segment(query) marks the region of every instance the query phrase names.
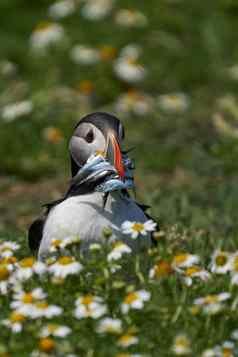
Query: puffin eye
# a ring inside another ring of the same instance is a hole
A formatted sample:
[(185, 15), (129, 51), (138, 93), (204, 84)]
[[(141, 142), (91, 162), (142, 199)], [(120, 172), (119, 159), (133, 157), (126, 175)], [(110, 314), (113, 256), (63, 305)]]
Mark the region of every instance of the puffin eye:
[(85, 139), (87, 142), (88, 143), (92, 143), (94, 139), (94, 134), (92, 129), (90, 129), (85, 138)]

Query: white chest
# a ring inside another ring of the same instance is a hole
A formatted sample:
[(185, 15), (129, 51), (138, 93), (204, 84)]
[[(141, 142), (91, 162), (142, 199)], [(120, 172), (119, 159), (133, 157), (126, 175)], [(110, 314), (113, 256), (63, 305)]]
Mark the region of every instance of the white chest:
[(71, 197), (59, 204), (51, 210), (45, 224), (43, 232), (43, 238), (40, 246), (39, 255), (41, 256), (46, 254), (53, 239), (63, 239), (70, 236), (79, 236), (82, 242), (86, 243), (99, 240), (102, 238), (102, 232), (105, 227), (110, 227), (113, 231), (114, 236), (121, 239), (122, 238), (120, 230), (122, 223), (126, 220), (144, 222), (147, 220), (143, 212), (132, 199), (123, 198), (118, 194), (110, 194), (105, 208), (103, 208), (103, 197), (101, 193), (93, 193), (85, 195)]

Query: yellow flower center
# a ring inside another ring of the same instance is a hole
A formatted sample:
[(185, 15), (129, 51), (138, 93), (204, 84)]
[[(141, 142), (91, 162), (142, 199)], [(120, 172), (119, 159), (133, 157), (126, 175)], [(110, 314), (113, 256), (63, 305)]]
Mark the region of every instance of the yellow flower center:
[(213, 304), (219, 302), (218, 296), (216, 295), (210, 295), (206, 296), (204, 300), (205, 304)]
[[(45, 129), (44, 135), (45, 139), (51, 143), (56, 144), (63, 140), (63, 136), (61, 130), (57, 128), (53, 127), (49, 127)], [(60, 241), (59, 239), (58, 241)]]
[(43, 21), (39, 23), (36, 28), (35, 31), (39, 32), (42, 31), (48, 30), (52, 25), (51, 23), (46, 21)]
[(116, 57), (117, 49), (111, 46), (105, 45), (106, 46), (102, 46), (100, 50), (100, 55), (102, 60), (105, 61), (111, 60), (115, 58)]
[(133, 230), (139, 233), (143, 231), (144, 229), (144, 224), (142, 223), (137, 223), (139, 222), (135, 223), (132, 225), (132, 230)]
[(143, 95), (136, 90), (132, 88), (128, 90), (127, 95), (128, 98), (127, 99), (129, 103), (129, 104), (133, 103), (138, 100), (143, 100)]
[(13, 311), (10, 316), (10, 320), (14, 323), (19, 322), (23, 322), (26, 318), (26, 317), (19, 313), (15, 311)]
[(225, 347), (223, 347), (222, 352), (223, 357), (229, 357), (233, 356), (233, 352), (232, 349)]
[(0, 268), (0, 281), (5, 280), (9, 277), (10, 273), (6, 266), (5, 265), (1, 265)]
[(63, 256), (58, 259), (58, 263), (61, 265), (66, 265), (70, 264), (74, 262), (74, 258), (70, 256)]
[(0, 250), (2, 252), (12, 252), (12, 249), (11, 248), (7, 246), (3, 246)]
[(157, 278), (164, 277), (172, 273), (172, 269), (171, 265), (167, 262), (163, 260), (159, 261), (154, 268), (155, 270), (155, 275)]
[(32, 293), (25, 293), (22, 298), (23, 299), (21, 299), (23, 303), (28, 304), (29, 304), (33, 303), (34, 299)]
[(186, 254), (179, 254), (175, 256), (173, 260), (176, 265), (178, 265), (182, 264), (188, 260), (189, 255), (185, 253)]
[(58, 328), (59, 327), (55, 324), (50, 324), (47, 326), (49, 333), (54, 333)]
[(135, 15), (136, 13), (135, 9), (128, 9), (127, 12), (129, 15)]
[(88, 80), (84, 80), (80, 82), (78, 88), (81, 93), (87, 96), (88, 95), (92, 94), (92, 93), (94, 90), (94, 83), (93, 85), (92, 81)]
[(174, 95), (170, 95), (169, 97), (168, 95), (168, 101), (170, 101), (172, 103), (179, 104), (180, 102), (180, 98), (178, 96)]
[(139, 65), (136, 59), (134, 58), (127, 58), (126, 62), (130, 65), (136, 66), (140, 66)]
[(122, 247), (123, 245), (124, 247), (124, 243), (120, 241), (115, 241), (115, 243), (114, 241), (112, 245), (114, 250), (115, 249)]
[(50, 306), (45, 302), (38, 302), (37, 304), (36, 302), (36, 307), (40, 309), (46, 309)]
[(130, 293), (126, 296), (126, 297), (124, 301), (125, 304), (131, 304), (139, 298), (137, 293), (136, 292), (132, 292)]
[(19, 262), (20, 267), (23, 268), (32, 268), (35, 262), (35, 259), (32, 257), (28, 257), (23, 259)]
[(198, 306), (194, 306), (190, 308), (190, 311), (192, 315), (197, 315), (200, 311), (200, 307)]
[(127, 344), (129, 342), (134, 338), (134, 336), (129, 334), (124, 334), (126, 335), (122, 335), (119, 339), (119, 341), (123, 346), (123, 344)]
[(176, 342), (175, 343), (176, 347), (184, 348), (188, 348), (189, 346), (189, 342), (187, 338), (183, 336), (178, 337), (176, 338)]
[(55, 343), (53, 339), (51, 338), (44, 338), (39, 341), (39, 349), (44, 352), (49, 352), (53, 351), (55, 347)]
[(189, 277), (190, 277), (195, 274), (201, 272), (201, 268), (196, 266), (192, 266), (192, 267), (187, 268), (185, 272), (185, 275)]
[(85, 295), (82, 299), (81, 303), (84, 305), (88, 305), (92, 303), (93, 301), (93, 297), (90, 295)]
[(12, 264), (16, 263), (17, 259), (16, 257), (12, 256), (8, 257), (5, 257), (1, 259), (0, 260), (0, 264)]
[(227, 263), (228, 259), (226, 255), (221, 254), (219, 255), (215, 258), (216, 265), (219, 266), (223, 266)]

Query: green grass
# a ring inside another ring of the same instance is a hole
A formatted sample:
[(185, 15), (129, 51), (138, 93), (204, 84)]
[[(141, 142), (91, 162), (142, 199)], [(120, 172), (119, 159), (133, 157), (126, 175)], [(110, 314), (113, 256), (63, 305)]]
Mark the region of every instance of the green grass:
[[(156, 104), (151, 112), (144, 117), (133, 114), (119, 116), (126, 128), (126, 147), (136, 147), (131, 154), (136, 162), (137, 199), (151, 206), (151, 214), (158, 220), (165, 235), (158, 243), (158, 248), (149, 258), (151, 267), (160, 258), (171, 260), (181, 250), (201, 256), (202, 266), (208, 268), (212, 253), (219, 248), (235, 253), (238, 244), (237, 201), (237, 125), (238, 113), (237, 81), (231, 78), (227, 69), (238, 63), (237, 36), (237, 21), (238, 7), (236, 1), (224, 0), (204, 2), (168, 1), (163, 0), (117, 1), (113, 12), (122, 7), (140, 9), (149, 19), (148, 26), (141, 28), (123, 28), (115, 25), (112, 15), (98, 22), (85, 20), (80, 14), (80, 8), (72, 15), (59, 21), (66, 31), (67, 41), (52, 49), (44, 56), (33, 54), (29, 48), (29, 39), (32, 31), (39, 22), (48, 20), (47, 10), (52, 1), (2, 0), (0, 6), (0, 168), (0, 214), (2, 218), (0, 225), (0, 234), (3, 240), (17, 240), (23, 245), (18, 257), (30, 255), (26, 240), (27, 226), (40, 213), (41, 204), (59, 196), (65, 189), (69, 178), (68, 141), (76, 122), (87, 112), (98, 110), (114, 111), (113, 104), (121, 93), (127, 91), (131, 86), (115, 78), (111, 61), (92, 66), (75, 65), (70, 61), (69, 52), (74, 44), (79, 43), (94, 46), (110, 45), (119, 50), (129, 43), (139, 44), (143, 48), (141, 60), (148, 70), (147, 78), (135, 87), (155, 99), (161, 94), (184, 92), (189, 98), (191, 106), (184, 112), (166, 113)], [(123, 331), (134, 327), (140, 343), (124, 351), (143, 353), (150, 356), (171, 356), (174, 338), (180, 333), (186, 333), (190, 339), (192, 348), (191, 356), (201, 356), (202, 351), (231, 338), (230, 334), (237, 326), (237, 311), (230, 308), (237, 296), (237, 287), (231, 286), (229, 275), (213, 275), (207, 283), (195, 281), (189, 289), (176, 274), (152, 282), (148, 277), (148, 271), (135, 270), (135, 258), (130, 257), (132, 277), (128, 280), (126, 273), (106, 274), (108, 267), (105, 253), (89, 262), (83, 261), (85, 268), (81, 276), (67, 278), (64, 285), (52, 285), (47, 277), (40, 282), (35, 277), (25, 284), (29, 288), (41, 285), (49, 293), (49, 300), (65, 308), (65, 314), (56, 320), (72, 327), (73, 333), (68, 337), (57, 342), (63, 354), (56, 352), (57, 356), (75, 353), (79, 356), (114, 356), (123, 350), (116, 345), (117, 336), (99, 336), (95, 330), (97, 322), (89, 320), (79, 321), (72, 317), (73, 302), (78, 293), (94, 293), (104, 297), (110, 311), (110, 316), (123, 318)], [(0, 356), (7, 352), (12, 356), (29, 356), (32, 350), (37, 348), (39, 327), (46, 323), (42, 320), (27, 322), (26, 327), (20, 335), (11, 334), (5, 326), (1, 332)], [(195, 297), (231, 290), (233, 296), (222, 313), (214, 316), (192, 315), (190, 309)], [(147, 289), (153, 295), (143, 310), (121, 317), (119, 306), (127, 291), (134, 289)], [(29, 98), (35, 105), (31, 114), (8, 123), (1, 117), (2, 109), (6, 104), (21, 101)], [(92, 80), (96, 95), (89, 105), (80, 103), (75, 90), (83, 80)], [(49, 127), (59, 129), (63, 139), (57, 143), (48, 142), (44, 137), (44, 130)], [(17, 67), (16, 73), (4, 75), (1, 69), (5, 59), (15, 63)], [(2, 306), (1, 319), (7, 318), (11, 296), (0, 297)], [(220, 127), (214, 119), (218, 112), (230, 130)], [(232, 97), (228, 104), (220, 103), (228, 96)], [(60, 94), (59, 88), (66, 88), (68, 94)], [(93, 272), (88, 281), (86, 272)]]

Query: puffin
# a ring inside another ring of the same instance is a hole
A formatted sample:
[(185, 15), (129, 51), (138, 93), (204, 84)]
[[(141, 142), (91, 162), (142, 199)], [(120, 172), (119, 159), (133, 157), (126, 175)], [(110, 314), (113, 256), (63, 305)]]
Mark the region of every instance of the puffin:
[[(147, 249), (153, 245), (153, 235), (150, 231), (145, 236), (134, 239), (123, 233), (121, 228), (124, 221), (145, 223), (150, 217), (146, 211), (148, 206), (140, 204), (132, 197), (124, 183), (134, 181), (129, 169), (134, 169), (132, 162), (126, 156), (127, 152), (122, 150), (125, 133), (122, 123), (116, 116), (105, 112), (96, 112), (85, 116), (75, 126), (73, 134), (69, 142), (69, 149), (71, 164), (71, 178), (68, 189), (63, 197), (45, 205), (45, 211), (43, 215), (32, 223), (28, 232), (28, 241), (31, 251), (38, 256), (38, 260), (45, 260), (49, 255), (53, 240), (63, 240), (67, 238), (76, 236), (80, 238), (80, 250), (87, 251), (91, 243), (99, 242), (103, 239), (104, 231), (110, 231), (110, 241), (119, 240), (124, 242), (135, 251)], [(95, 154), (104, 155), (105, 162), (94, 165), (98, 170), (90, 170), (89, 160)], [(114, 181), (122, 184), (115, 190), (107, 190), (99, 189)]]

